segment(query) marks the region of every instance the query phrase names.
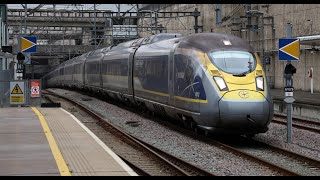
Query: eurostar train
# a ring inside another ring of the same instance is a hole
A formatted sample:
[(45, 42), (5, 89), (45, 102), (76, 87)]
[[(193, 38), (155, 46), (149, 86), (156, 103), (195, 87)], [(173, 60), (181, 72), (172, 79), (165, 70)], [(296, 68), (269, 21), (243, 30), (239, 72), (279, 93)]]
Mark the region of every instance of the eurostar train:
[(153, 112), (182, 121), (186, 127), (207, 132), (246, 135), (253, 135), (266, 132), (273, 116), (273, 103), (270, 95), (265, 73), (258, 55), (248, 43), (241, 38), (231, 35), (219, 33), (200, 33), (184, 37), (179, 34), (173, 34), (163, 33), (122, 43), (117, 45), (95, 50), (69, 60), (65, 62), (43, 77), (47, 87), (64, 87), (80, 89), (97, 93), (112, 99), (136, 106), (144, 107)]

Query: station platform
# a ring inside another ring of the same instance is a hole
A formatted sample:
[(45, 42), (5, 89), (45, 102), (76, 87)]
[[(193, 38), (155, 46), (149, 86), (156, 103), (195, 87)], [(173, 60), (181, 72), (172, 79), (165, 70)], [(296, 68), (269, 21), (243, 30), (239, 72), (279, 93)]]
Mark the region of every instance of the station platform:
[(25, 107), (15, 108), (0, 108), (0, 176), (32, 176), (36, 175), (45, 176), (137, 176), (137, 174), (126, 164), (75, 117), (61, 108), (36, 108)]
[[(295, 102), (294, 103), (306, 104), (311, 105), (320, 106), (320, 93), (315, 93), (315, 91), (312, 95), (310, 91), (304, 91), (294, 90), (293, 94), (293, 98), (295, 98)], [(284, 89), (271, 89), (270, 88), (271, 92), (272, 99), (281, 101), (285, 98), (285, 94)]]
[[(293, 118), (309, 120), (310, 121), (320, 122), (320, 93), (316, 92), (312, 93), (307, 91), (303, 91), (295, 90), (293, 93), (293, 97), (295, 100), (293, 104), (292, 105), (292, 114)], [(273, 100), (274, 113), (280, 115), (287, 116), (288, 112), (287, 107), (287, 103), (284, 102), (285, 96), (285, 94), (284, 89), (271, 89), (271, 96)]]

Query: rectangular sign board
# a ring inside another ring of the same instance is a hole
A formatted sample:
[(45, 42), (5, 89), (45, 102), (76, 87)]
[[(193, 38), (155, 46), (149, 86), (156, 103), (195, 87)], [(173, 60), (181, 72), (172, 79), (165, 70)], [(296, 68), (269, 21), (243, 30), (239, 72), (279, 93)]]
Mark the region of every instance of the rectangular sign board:
[(23, 73), (24, 71), (24, 65), (19, 63), (17, 65), (16, 73)]
[(284, 60), (295, 61), (300, 60), (300, 40), (296, 38), (281, 38), (280, 37), (279, 42), (278, 59), (280, 60)]
[(21, 52), (26, 53), (33, 53), (37, 52), (37, 37), (35, 36), (21, 36), (20, 39), (20, 44)]
[(40, 97), (40, 89), (41, 91), (40, 86), (41, 88), (40, 84), (40, 80), (30, 80), (31, 96), (32, 98), (36, 98)]
[(25, 85), (24, 81), (11, 81), (10, 84), (10, 104), (15, 104), (20, 105), (25, 104)]
[(288, 97), (293, 97), (293, 92), (285, 92), (285, 96)]
[(285, 87), (284, 90), (286, 92), (293, 92), (294, 90), (294, 88), (292, 87)]

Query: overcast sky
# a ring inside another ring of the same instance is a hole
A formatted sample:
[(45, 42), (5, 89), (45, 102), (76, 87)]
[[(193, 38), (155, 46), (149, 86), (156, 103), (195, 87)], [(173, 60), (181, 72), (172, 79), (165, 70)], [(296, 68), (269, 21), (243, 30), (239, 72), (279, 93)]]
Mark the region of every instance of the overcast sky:
[[(94, 4), (77, 4), (77, 7), (71, 4), (56, 4), (56, 8), (59, 9), (77, 10), (77, 8), (80, 9), (89, 10), (87, 9), (92, 10), (94, 9)], [(118, 11), (117, 6), (119, 4), (96, 4), (96, 9), (99, 10), (107, 10)], [(133, 6), (134, 5), (124, 4), (120, 4), (120, 10), (122, 11), (126, 11), (132, 8)], [(24, 8), (20, 5), (22, 4), (7, 4), (9, 9), (20, 9)], [(53, 8), (53, 5), (51, 3), (50, 5), (46, 5), (41, 8), (42, 9), (49, 9)], [(30, 8), (34, 8), (38, 6), (40, 4), (27, 4), (27, 7)], [(132, 11), (136, 11), (136, 9), (132, 9)]]

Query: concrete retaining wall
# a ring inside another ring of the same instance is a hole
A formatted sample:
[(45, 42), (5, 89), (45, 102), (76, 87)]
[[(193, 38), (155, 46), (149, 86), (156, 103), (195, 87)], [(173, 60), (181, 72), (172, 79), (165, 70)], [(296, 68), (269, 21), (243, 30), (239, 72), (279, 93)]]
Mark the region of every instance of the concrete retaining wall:
[[(293, 111), (292, 113), (294, 118), (299, 118), (317, 121), (320, 121), (320, 106), (311, 105), (296, 103), (294, 103), (293, 106)], [(274, 100), (274, 113), (276, 114), (287, 115), (287, 106), (285, 102), (281, 101)]]

